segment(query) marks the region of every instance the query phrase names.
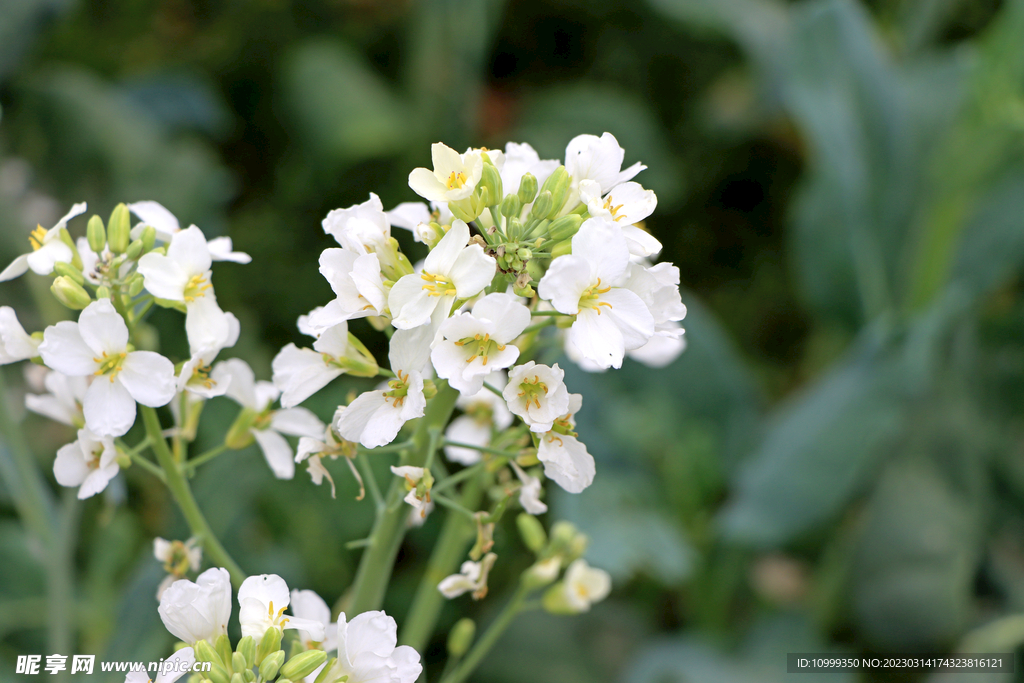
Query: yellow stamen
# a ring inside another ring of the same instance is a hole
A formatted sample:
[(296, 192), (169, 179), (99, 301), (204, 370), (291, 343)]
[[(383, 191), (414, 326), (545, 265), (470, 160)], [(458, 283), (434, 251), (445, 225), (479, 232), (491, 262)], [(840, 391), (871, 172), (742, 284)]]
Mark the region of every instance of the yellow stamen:
[(33, 251), (40, 249), (48, 231), (41, 226), (37, 224), (37, 228), (31, 232), (28, 238)]
[(465, 185), (467, 178), (465, 173), (452, 171), (447, 182), (447, 189), (452, 190), (461, 188)]
[(184, 290), (183, 296), (185, 303), (192, 303), (198, 298), (202, 298), (207, 290), (212, 289), (212, 284), (207, 281), (204, 275), (194, 275), (188, 282)]
[(599, 296), (610, 291), (612, 286), (601, 287), (601, 279), (598, 278), (597, 283), (584, 290), (580, 298), (579, 305), (580, 309), (587, 308), (594, 308), (600, 316), (601, 310), (600, 306), (605, 306), (612, 308), (611, 304), (607, 302), (599, 300)]

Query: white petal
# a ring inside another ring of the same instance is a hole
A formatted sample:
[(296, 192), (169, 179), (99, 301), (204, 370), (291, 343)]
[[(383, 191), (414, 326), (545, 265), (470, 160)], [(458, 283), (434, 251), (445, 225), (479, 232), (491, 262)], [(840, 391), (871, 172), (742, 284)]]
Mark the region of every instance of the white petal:
[(44, 395), (26, 394), (25, 398), (26, 408), (36, 413), (70, 426), (74, 425), (74, 420), (77, 414), (69, 410), (66, 404), (55, 396), (49, 395)]
[(568, 334), (568, 339), (585, 358), (604, 368), (611, 367), (620, 368), (625, 350), (622, 333), (611, 316), (607, 314), (599, 314), (595, 309), (587, 308), (580, 311)]
[(572, 255), (584, 259), (590, 264), (593, 277), (600, 278), (605, 286), (615, 284), (625, 271), (629, 262), (629, 250), (621, 230), (618, 226), (603, 219), (591, 218), (584, 222), (572, 239)]
[(319, 352), (309, 349), (299, 349), (293, 344), (289, 344), (281, 350), (273, 360), (273, 381), (276, 387), (281, 390), (281, 405), (286, 408), (290, 408), (301, 403), (324, 387), (343, 372), (340, 368), (328, 366)]
[(66, 487), (75, 487), (81, 485), (91, 470), (86, 463), (79, 441), (74, 442), (63, 446), (58, 450), (53, 467), (54, 475), (59, 484)]
[(205, 236), (197, 226), (192, 225), (188, 228), (179, 232), (174, 235), (168, 248), (167, 257), (177, 263), (189, 278), (206, 273), (211, 268), (212, 260)]
[(274, 430), (294, 436), (305, 436), (317, 438), (324, 434), (325, 426), (316, 415), (307, 409), (298, 407), (274, 411), (271, 420), (271, 425)]
[(430, 222), (432, 218), (430, 210), (427, 205), (422, 202), (405, 202), (400, 204), (386, 214), (392, 227), (400, 227), (411, 231), (415, 229), (418, 224), (426, 222)]
[(411, 329), (397, 329), (390, 340), (389, 361), (393, 371), (402, 370), (406, 372), (421, 372), (430, 361), (431, 345), (434, 335), (429, 326), (422, 326)]
[(98, 369), (99, 365), (94, 359), (97, 355), (84, 341), (80, 333), (78, 324), (70, 321), (63, 321), (49, 327), (44, 332), (44, 340), (39, 349), (40, 355), (47, 366), (66, 375), (73, 376), (91, 375)]
[(25, 273), (28, 269), (28, 254), (21, 254), (0, 273), (0, 282), (8, 281), (16, 278)]
[(398, 329), (408, 329), (424, 325), (430, 321), (431, 316), (439, 302), (437, 297), (431, 297), (423, 287), (424, 282), (418, 274), (410, 274), (399, 279), (391, 289), (388, 300), (389, 308), (394, 319), (393, 324)]
[(495, 331), (493, 335), (500, 343), (509, 343), (521, 334), (524, 329), (529, 325), (531, 318), (529, 309), (520, 302), (517, 297), (504, 293), (493, 293), (479, 299), (474, 305), (472, 311), (473, 316), (479, 319), (486, 319), (492, 321), (495, 325)]
[(191, 354), (197, 353), (204, 349), (221, 348), (229, 345), (232, 334), (238, 329), (232, 322), (237, 323), (237, 319), (222, 311), (211, 291), (204, 296), (198, 297), (192, 302), (187, 304), (187, 310), (185, 324)]
[(275, 617), (278, 610), (288, 607), (291, 595), (285, 581), (279, 576), (275, 574), (264, 574), (246, 578), (238, 590), (238, 599), (239, 603), (247, 599), (255, 599), (262, 603), (265, 607), (269, 607), (270, 602), (274, 603)]
[(144, 276), (144, 286), (149, 293), (158, 298), (176, 301), (184, 301), (184, 291), (191, 276), (186, 272), (182, 266), (172, 259), (162, 254), (156, 253), (149, 253), (141, 256), (136, 270)]
[(293, 454), (291, 448), (284, 437), (272, 429), (251, 431), (263, 452), (267, 462), (278, 479), (292, 479), (294, 475), (294, 467)]
[(245, 361), (236, 358), (220, 362), (212, 369), (210, 377), (217, 383), (227, 382), (228, 386), (226, 395), (233, 399), (243, 406), (258, 410), (262, 410), (266, 406), (258, 405), (255, 389), (255, 374)]
[(564, 255), (553, 260), (548, 270), (542, 278), (538, 286), (538, 293), (541, 298), (549, 301), (556, 310), (563, 313), (574, 315), (579, 311), (579, 302), (584, 290), (596, 284), (592, 277), (591, 265), (584, 258), (574, 255)]
[(566, 491), (572, 493), (579, 493), (591, 484), (595, 475), (596, 469), (593, 457), (587, 451), (585, 445), (572, 436), (560, 435), (550, 432), (542, 437), (538, 450), (537, 457), (544, 465), (545, 476), (554, 481)]
[(634, 225), (623, 225), (621, 228), (630, 254), (647, 258), (654, 258), (662, 251), (662, 243), (649, 233)]
[(460, 255), (469, 242), (470, 234), (467, 224), (461, 220), (454, 220), (449, 230), (429, 253), (424, 262), (423, 271), (435, 275), (448, 275)]
[(108, 377), (102, 376), (91, 382), (83, 403), (83, 412), (88, 429), (99, 435), (120, 436), (125, 435), (134, 423), (136, 415), (136, 406), (135, 401), (120, 381), (110, 381)]
[(190, 646), (177, 651), (164, 661), (165, 671), (157, 676), (154, 683), (173, 683), (180, 678), (188, 673), (195, 661), (194, 651)]
[(213, 261), (232, 262), (242, 264), (249, 264), (252, 260), (250, 255), (244, 252), (239, 252), (233, 251), (233, 243), (230, 237), (223, 236), (208, 240), (207, 247)]
[(493, 280), (496, 270), (496, 262), (494, 258), (484, 253), (483, 249), (478, 244), (473, 244), (462, 250), (450, 269), (449, 276), (455, 286), (458, 298), (467, 299), (481, 292)]
[[(121, 382), (136, 401), (150, 407), (159, 407), (167, 404), (175, 396), (176, 386), (173, 364), (166, 358), (154, 352), (144, 351), (137, 351), (128, 354), (122, 364), (122, 369), (116, 379)], [(103, 381), (102, 377), (96, 381)]]
[(114, 355), (125, 351), (129, 338), (128, 328), (120, 314), (117, 313), (109, 299), (100, 299), (90, 304), (83, 310), (79, 318), (79, 332), (84, 342), (98, 355), (105, 353)]
[[(467, 415), (462, 415), (453, 420), (448, 427), (445, 434), (447, 440), (485, 447), (489, 445), (491, 437), (491, 424), (482, 424), (472, 417)], [(464, 465), (472, 465), (481, 460), (480, 451), (463, 447), (446, 445), (444, 449), (445, 455), (450, 461), (460, 463)]]
[(52, 240), (42, 245), (39, 249), (27, 254), (27, 266), (36, 273), (42, 275), (52, 274), (55, 263), (67, 263), (71, 262), (73, 255), (71, 248), (61, 240)]
[(164, 241), (169, 241), (172, 235), (180, 230), (179, 220), (167, 208), (155, 201), (141, 201), (126, 205), (128, 209), (144, 223), (153, 227), (158, 233), (162, 233)]
[(0, 311), (0, 364), (5, 364), (36, 357), (40, 343), (27, 334), (18, 320), (14, 309), (8, 306), (1, 306)]
[(349, 340), (347, 323), (343, 322), (326, 329), (322, 332), (318, 340), (313, 345), (314, 350), (318, 353), (326, 353), (336, 358), (340, 358), (349, 354), (351, 350), (351, 345)]
[(416, 168), (409, 174), (408, 181), (409, 187), (418, 195), (428, 200), (437, 201), (442, 201), (446, 199), (447, 188), (429, 169), (423, 168)]
[(93, 469), (83, 482), (77, 494), (78, 499), (85, 499), (103, 491), (109, 482), (119, 471), (119, 467), (116, 462), (108, 465)]

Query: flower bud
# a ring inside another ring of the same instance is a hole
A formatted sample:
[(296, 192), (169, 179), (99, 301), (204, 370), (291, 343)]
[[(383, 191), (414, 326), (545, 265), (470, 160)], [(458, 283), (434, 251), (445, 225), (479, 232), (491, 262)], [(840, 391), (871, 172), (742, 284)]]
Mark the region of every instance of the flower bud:
[(514, 242), (520, 239), (524, 232), (523, 227), (518, 217), (514, 217), (509, 219), (506, 226), (506, 235), (509, 240)]
[(256, 411), (250, 408), (245, 408), (239, 412), (236, 419), (229, 429), (225, 439), (225, 443), (229, 449), (235, 450), (239, 450), (246, 447), (252, 443), (254, 438), (251, 432), (252, 427), (255, 422), (257, 415)]
[(576, 614), (577, 610), (567, 601), (565, 594), (565, 581), (554, 584), (546, 591), (542, 599), (543, 608), (550, 613), (560, 615)]
[[(279, 628), (271, 627), (265, 633), (261, 639), (257, 649), (255, 663), (260, 666), (266, 657), (271, 653), (280, 650), (280, 646), (282, 637), (282, 632)], [(283, 663), (284, 653), (281, 651)]]
[(138, 296), (142, 291), (144, 287), (144, 277), (139, 273), (134, 273), (128, 283), (128, 293), (130, 297)]
[(532, 256), (532, 251), (527, 248), (519, 248), (516, 252), (516, 257), (522, 261), (528, 261)]
[(244, 657), (245, 667), (246, 669), (250, 668), (255, 664), (256, 646), (255, 639), (251, 636), (245, 636), (238, 643), (236, 651)]
[(337, 657), (332, 657), (327, 662), (313, 683), (326, 683), (329, 681), (335, 681), (339, 678), (340, 674), (332, 673), (332, 669), (337, 665)]
[(567, 549), (573, 541), (578, 533), (576, 527), (572, 524), (563, 520), (559, 520), (551, 527), (551, 538), (552, 544), (556, 549), (561, 550)]
[(549, 584), (557, 578), (561, 568), (561, 557), (555, 556), (536, 563), (527, 569), (522, 575), (521, 580), (526, 588), (530, 590), (534, 590), (540, 588)]
[(242, 674), (238, 672), (233, 673), (230, 679), (230, 683), (245, 683), (244, 678)]
[(125, 253), (126, 258), (130, 260), (138, 260), (144, 251), (144, 244), (140, 238), (130, 243)]
[[(277, 675), (279, 670), (284, 662), (285, 654), (283, 650), (275, 650), (272, 654), (268, 654), (262, 661), (259, 667), (259, 673), (261, 678), (266, 681), (273, 680)], [(267, 638), (264, 635), (264, 640)]]
[(212, 683), (230, 683), (230, 679), (226, 670), (216, 663), (213, 663), (210, 670), (207, 674)]
[(570, 254), (572, 250), (571, 240), (563, 240), (565, 241), (558, 242), (553, 245), (551, 249), (552, 258), (556, 258), (563, 255)]
[(483, 165), (479, 188), (487, 191), (487, 194), (485, 206), (490, 206), (498, 204), (502, 201), (503, 194), (503, 190), (501, 178), (497, 168), (492, 163), (485, 163)]
[(530, 173), (526, 173), (522, 176), (519, 188), (518, 195), (523, 205), (533, 202), (538, 192), (538, 183), (536, 177)]
[(235, 674), (236, 675), (248, 668), (245, 656), (236, 651), (231, 655), (231, 667)]
[(232, 661), (232, 648), (230, 640), (226, 634), (222, 634), (215, 642), (215, 648), (222, 662), (224, 663), (225, 667), (229, 666)]
[(60, 276), (55, 279), (51, 286), (51, 291), (60, 303), (73, 310), (80, 310), (84, 309), (93, 301), (84, 288), (71, 278), (66, 276)]
[(517, 217), (520, 215), (522, 207), (522, 202), (519, 196), (515, 194), (510, 194), (505, 197), (501, 206), (501, 214), (508, 218)]
[(539, 553), (547, 544), (547, 535), (540, 521), (533, 516), (524, 512), (519, 514), (516, 521), (519, 532), (525, 545), (534, 553)]
[(53, 271), (59, 276), (64, 276), (74, 280), (78, 285), (83, 285), (85, 281), (84, 277), (81, 271), (68, 263), (58, 262), (54, 264)]
[(433, 381), (428, 378), (424, 378), (423, 383), (423, 390), (424, 398), (428, 400), (436, 396), (437, 392), (437, 388)]
[(242, 673), (245, 683), (253, 683), (256, 679), (256, 674), (250, 669), (245, 669)]
[(223, 666), (223, 663), (219, 655), (212, 645), (206, 640), (199, 640), (194, 646), (194, 651), (197, 661), (204, 662), (210, 662), (211, 664)]
[(582, 217), (577, 214), (568, 214), (557, 219), (550, 224), (548, 231), (550, 238), (557, 241), (566, 240), (570, 239), (579, 229), (582, 222)]
[(108, 222), (107, 233), (109, 247), (111, 252), (115, 254), (121, 254), (125, 252), (128, 247), (130, 238), (130, 221), (129, 210), (125, 204), (119, 203), (114, 209)]
[(542, 217), (553, 218), (562, 208), (567, 198), (571, 180), (570, 176), (564, 166), (559, 166), (545, 181), (540, 191), (542, 195), (546, 191), (551, 194), (552, 204), (548, 213), (537, 216)]
[(102, 220), (98, 215), (94, 215), (88, 220), (87, 231), (87, 240), (91, 249), (99, 255), (103, 250), (106, 245), (106, 237), (105, 228)]
[(447, 645), (448, 653), (454, 657), (460, 657), (466, 654), (474, 639), (476, 628), (475, 622), (471, 619), (467, 618), (462, 618), (453, 626), (448, 638)]
[(115, 460), (121, 469), (125, 469), (131, 466), (132, 462), (130, 456), (117, 448)]
[(533, 204), (530, 215), (534, 219), (539, 220), (547, 218), (553, 207), (553, 201), (551, 193), (545, 190), (540, 192), (537, 196)]
[(282, 667), (280, 672), (282, 676), (291, 680), (302, 680), (327, 660), (327, 653), (322, 650), (308, 650), (293, 657)]
[(146, 225), (143, 230), (141, 237), (144, 251), (148, 252), (154, 248), (156, 236), (156, 231), (154, 227), (149, 225)]
[(97, 288), (96, 295), (97, 300), (102, 299), (110, 299), (111, 294), (109, 288), (104, 285)]

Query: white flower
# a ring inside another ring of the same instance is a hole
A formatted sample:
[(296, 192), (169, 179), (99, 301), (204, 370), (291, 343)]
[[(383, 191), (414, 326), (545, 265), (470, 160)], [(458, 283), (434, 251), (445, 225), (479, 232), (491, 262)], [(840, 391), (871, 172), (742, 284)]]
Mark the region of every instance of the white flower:
[(410, 188), (419, 195), (427, 200), (449, 202), (470, 198), (482, 175), (483, 161), (480, 151), (470, 150), (461, 155), (442, 143), (435, 143), (431, 146), (433, 169), (417, 168), (410, 173), (408, 181)]
[(348, 622), (344, 613), (339, 615), (337, 635), (338, 649), (337, 660), (326, 680), (335, 680), (347, 676), (346, 683), (415, 683), (422, 670), (419, 654), (410, 646), (397, 646), (397, 623), (381, 610), (361, 613)]
[(88, 429), (83, 428), (78, 431), (78, 440), (59, 449), (53, 467), (55, 476), (59, 484), (68, 487), (79, 487), (77, 497), (83, 500), (104, 490), (109, 482), (120, 470), (116, 461), (117, 453), (111, 436), (98, 436)]
[(388, 382), (386, 390), (377, 389), (362, 393), (343, 411), (335, 417), (335, 429), (344, 440), (361, 443), (366, 449), (385, 445), (393, 441), (406, 421), (423, 416), (426, 402), (423, 392), (423, 370), (429, 359), (429, 344), (433, 334), (427, 327), (410, 330), (399, 330), (391, 337), (389, 355), (390, 365), (397, 378)]
[(161, 670), (155, 679), (150, 679), (148, 673), (144, 671), (133, 671), (126, 675), (125, 683), (173, 683), (187, 674), (191, 673), (191, 668), (196, 662), (193, 648), (186, 647), (177, 651), (161, 662)]
[(168, 247), (166, 256), (159, 253), (149, 253), (141, 256), (137, 269), (144, 277), (144, 286), (156, 298), (185, 303), (186, 308), (186, 329), (192, 353), (217, 345), (219, 341), (228, 338), (230, 323), (228, 317), (218, 306), (211, 282), (212, 257), (202, 232), (195, 225), (174, 234)]
[(136, 401), (152, 408), (166, 405), (176, 393), (173, 363), (157, 353), (145, 351), (128, 351), (129, 332), (125, 323), (108, 299), (99, 299), (83, 310), (78, 322), (63, 321), (46, 329), (39, 352), (47, 366), (70, 377), (95, 376), (84, 397), (83, 410), (86, 423), (90, 430), (100, 435), (120, 436), (126, 433), (134, 423), (136, 412)]
[(572, 253), (555, 259), (539, 283), (538, 292), (541, 298), (549, 300), (557, 311), (577, 316), (568, 333), (569, 340), (584, 357), (601, 367), (620, 367), (625, 351), (638, 348), (647, 342), (654, 333), (654, 321), (644, 302), (633, 291), (617, 286), (629, 264), (629, 254), (620, 228), (601, 219), (588, 219), (572, 239)]
[(299, 348), (290, 343), (277, 354), (272, 363), (274, 385), (281, 391), (281, 405), (286, 408), (290, 408), (301, 403), (348, 370), (343, 363), (346, 358), (359, 356), (359, 351), (351, 344), (346, 323), (343, 322), (324, 331), (314, 344), (313, 349)]
[(597, 182), (601, 188), (600, 194), (605, 194), (618, 185), (630, 180), (647, 167), (638, 162), (623, 171), (621, 169), (625, 153), (612, 134), (605, 132), (600, 138), (586, 134), (577, 136), (570, 141), (566, 148), (565, 167), (572, 179), (572, 186), (577, 189), (583, 180), (591, 180)]
[(200, 574), (195, 583), (184, 578), (174, 582), (166, 589), (161, 597), (158, 612), (167, 630), (180, 640), (194, 646), (199, 640), (206, 640), (212, 645), (219, 636), (227, 633), (227, 626), (231, 613), (231, 591), (230, 576), (225, 568), (211, 568)]
[[(157, 239), (166, 242), (170, 242), (175, 234), (180, 232), (180, 224), (177, 218), (168, 210), (156, 201), (142, 201), (127, 205), (129, 210), (142, 221), (131, 230), (131, 239), (140, 239), (144, 228), (148, 225), (155, 229)], [(213, 261), (226, 261), (244, 264), (251, 263), (251, 256), (243, 252), (234, 252), (231, 237), (217, 237), (207, 241), (207, 246)]]
[(450, 384), (462, 393), (475, 394), (481, 390), (484, 377), (493, 371), (509, 367), (518, 359), (520, 351), (512, 343), (528, 325), (531, 317), (529, 310), (514, 297), (504, 293), (493, 293), (479, 299), (474, 305), (471, 312), (460, 312), (444, 321), (439, 328), (438, 335), (442, 338), (432, 350), (431, 359), (439, 377), (448, 379)]
[(342, 247), (357, 254), (375, 253), (387, 248), (387, 242), (390, 237), (390, 224), (379, 197), (371, 192), (370, 197), (366, 202), (343, 209), (331, 210), (322, 222), (324, 232), (333, 236)]
[(393, 227), (398, 227), (410, 230), (413, 234), (415, 241), (432, 246), (443, 236), (444, 232), (439, 232), (429, 224), (434, 221), (439, 225), (450, 225), (454, 218), (446, 202), (431, 202), (429, 208), (424, 202), (403, 202), (387, 213), (389, 221)]
[(331, 610), (324, 600), (315, 592), (311, 590), (291, 590), (291, 610), (296, 618), (324, 624), (324, 634), (320, 639), (314, 638), (318, 634), (311, 633), (303, 629), (299, 629), (299, 642), (303, 644), (306, 649), (321, 649), (327, 652), (337, 649), (337, 622), (331, 623)]
[(511, 465), (522, 485), (520, 491), (519, 501), (525, 511), (533, 515), (543, 514), (548, 510), (547, 505), (540, 500), (540, 495), (542, 491), (541, 483), (539, 479), (528, 474), (517, 464), (512, 460)]
[(636, 182), (625, 182), (615, 187), (606, 195), (602, 197), (600, 185), (594, 180), (583, 180), (579, 185), (580, 200), (587, 205), (591, 217), (604, 219), (619, 224), (630, 254), (639, 257), (654, 257), (661, 251), (662, 245), (658, 240), (635, 224), (641, 222), (653, 213), (657, 204), (657, 198), (653, 191), (645, 189)]
[(85, 423), (82, 407), (89, 384), (89, 377), (69, 377), (59, 372), (50, 370), (47, 373), (43, 381), (48, 394), (26, 394), (25, 401), (26, 407), (32, 411), (67, 425), (82, 428)]
[(447, 599), (452, 599), (472, 590), (474, 599), (479, 600), (486, 596), (488, 575), (498, 557), (493, 553), (487, 553), (480, 562), (466, 561), (461, 566), (460, 573), (448, 576), (438, 584), (438, 589)]
[(192, 350), (192, 357), (183, 364), (177, 379), (177, 392), (186, 391), (200, 398), (212, 398), (226, 393), (230, 378), (225, 376), (220, 383), (210, 376), (212, 363), (222, 349), (234, 346), (240, 334), (240, 323), (232, 313), (223, 313), (227, 322), (226, 336), (220, 339), (212, 338), (207, 339), (210, 345)]
[(282, 629), (297, 629), (304, 633), (305, 639), (320, 642), (325, 638), (325, 624), (317, 620), (292, 616), (285, 616), (284, 612), (290, 604), (290, 594), (286, 583), (279, 575), (265, 574), (246, 578), (238, 590), (239, 618), (242, 636), (252, 636), (258, 643), (269, 628), (276, 627)]
[[(456, 401), (456, 406), (464, 413), (449, 424), (445, 435), (447, 440), (475, 446), (486, 447), (490, 445), (492, 436), (492, 426), (501, 431), (508, 428), (514, 419), (504, 399), (485, 388), (481, 388), (475, 395), (460, 394)], [(458, 446), (446, 445), (443, 450), (450, 461), (470, 465), (480, 461), (481, 457), (479, 450)], [(507, 384), (507, 375), (502, 371), (496, 371), (486, 377), (485, 381), (501, 392)]]
[(686, 315), (686, 308), (681, 299), (679, 288), (679, 269), (670, 263), (660, 263), (651, 267), (641, 263), (630, 263), (629, 277), (624, 286), (639, 295), (651, 313), (655, 324), (654, 334), (645, 345), (627, 352), (630, 357), (651, 367), (665, 367), (681, 354), (685, 348), (684, 330), (679, 323)]
[(576, 612), (584, 612), (589, 611), (591, 605), (604, 599), (611, 591), (611, 579), (608, 573), (600, 569), (590, 567), (584, 559), (576, 559), (567, 569), (564, 580), (564, 597), (569, 606)]
[(509, 142), (505, 148), (505, 162), (500, 173), (504, 193), (508, 195), (518, 193), (523, 175), (528, 172), (535, 176), (539, 188), (560, 164), (559, 160), (541, 160), (538, 154), (530, 144)]
[(323, 433), (324, 425), (311, 411), (303, 408), (294, 408), (272, 411), (269, 406), (278, 398), (279, 391), (271, 382), (257, 381), (252, 370), (242, 359), (231, 359), (217, 364), (211, 373), (211, 379), (219, 384), (223, 382), (227, 385), (226, 395), (245, 407), (257, 412), (257, 418), (250, 431), (263, 452), (265, 458), (278, 479), (291, 479), (294, 475), (294, 463), (292, 449), (282, 434), (317, 438)]
[(32, 338), (24, 329), (18, 320), (15, 310), (8, 306), (1, 306), (0, 311), (0, 365), (12, 363), (32, 358), (38, 355), (38, 348), (40, 342)]
[(404, 275), (393, 287), (389, 296), (389, 307), (393, 317), (393, 325), (399, 329), (408, 329), (424, 325), (436, 316), (435, 324), (439, 325), (448, 315), (455, 299), (468, 299), (483, 290), (493, 279), (497, 262), (477, 244), (467, 246), (470, 238), (469, 229), (465, 222), (455, 219), (451, 228), (426, 257), (421, 274)]
[(392, 474), (404, 478), (408, 492), (404, 499), (422, 519), (426, 518), (428, 512), (427, 507), (430, 503), (429, 484), (433, 482), (431, 477), (424, 481), (425, 471), (423, 467), (407, 466), (391, 466)]
[(319, 260), (321, 272), (329, 283), (337, 298), (328, 307), (340, 321), (368, 316), (381, 315), (387, 310), (388, 292), (381, 271), (381, 265), (376, 253), (362, 253), (342, 248), (330, 248), (323, 251)]
[[(300, 438), (295, 458), (295, 463), (307, 462), (307, 470), (313, 483), (319, 486), (325, 477), (330, 483), (332, 491), (332, 498), (336, 497), (336, 491), (333, 479), (323, 463), (323, 458), (328, 457), (335, 459), (339, 457), (344, 457), (354, 477), (362, 489), (362, 480), (354, 466), (351, 459), (356, 453), (354, 444), (337, 438), (331, 425), (324, 428), (323, 440), (304, 436)], [(346, 407), (340, 406), (335, 416), (343, 411)], [(356, 499), (362, 499), (363, 493)]]
[(572, 430), (575, 424), (574, 415), (582, 406), (582, 396), (578, 394), (570, 394), (567, 413), (554, 422), (553, 429), (541, 436), (537, 454), (538, 459), (544, 464), (545, 477), (554, 481), (566, 491), (572, 493), (579, 493), (591, 484), (596, 472), (595, 462), (583, 443), (579, 441)]
[(202, 549), (194, 537), (183, 543), (179, 541), (169, 541), (158, 536), (154, 541), (154, 556), (158, 561), (166, 563), (174, 563), (180, 561), (186, 561), (189, 568), (193, 571), (198, 571), (202, 556)]
[(73, 258), (73, 252), (70, 246), (62, 240), (62, 232), (66, 230), (66, 225), (69, 220), (86, 211), (87, 203), (79, 203), (72, 206), (71, 210), (53, 227), (47, 230), (38, 225), (28, 238), (33, 251), (19, 256), (0, 273), (0, 283), (20, 276), (30, 269), (37, 274), (44, 275), (52, 274), (55, 263), (70, 263)]
[(569, 409), (569, 393), (563, 381), (564, 373), (557, 364), (551, 367), (537, 364), (532, 360), (527, 363), (513, 368), (509, 374), (509, 381), (502, 393), (511, 412), (523, 419), (533, 432), (542, 433), (549, 431), (554, 421)]

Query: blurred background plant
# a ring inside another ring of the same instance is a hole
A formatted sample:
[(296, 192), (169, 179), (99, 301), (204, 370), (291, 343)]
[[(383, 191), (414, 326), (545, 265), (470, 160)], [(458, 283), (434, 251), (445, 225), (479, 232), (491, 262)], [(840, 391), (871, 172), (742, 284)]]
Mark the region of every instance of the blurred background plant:
[[(229, 234), (254, 265), (218, 282), (218, 299), (241, 319), (244, 336), (235, 350), (267, 378), (274, 350), (298, 338), (294, 320), (330, 292), (314, 264), (330, 240), (318, 226), (326, 212), (379, 193), (386, 207), (411, 199), (406, 170), (427, 164), (428, 143), (441, 140), (456, 148), (525, 140), (551, 159), (579, 132), (614, 133), (661, 202), (648, 226), (683, 273), (689, 348), (677, 363), (658, 372), (631, 363), (609, 376), (572, 372), (567, 384), (592, 398), (577, 418), (601, 475), (581, 497), (553, 490), (553, 509), (592, 536), (588, 558), (615, 576), (613, 598), (568, 623), (532, 613), (518, 620), (474, 680), (495, 682), (757, 683), (783, 679), (786, 652), (1010, 651), (1024, 640), (1024, 479), (1024, 0), (966, 0), (647, 0), (302, 0), (7, 0), (0, 12), (0, 263), (20, 254), (31, 227), (52, 224), (74, 200), (103, 215), (119, 201), (157, 200), (210, 235)], [(184, 538), (187, 530), (161, 487), (133, 469), (84, 506), (59, 494), (51, 475), (53, 453), (73, 435), (22, 409), (34, 376), (4, 368), (6, 411), (0, 411), (0, 679), (12, 678), (17, 653), (82, 652), (104, 659), (155, 659), (170, 645), (152, 598), (163, 572), (152, 554), (152, 537)], [(245, 570), (280, 573), (289, 583), (336, 600), (351, 581), (359, 550), (344, 548), (372, 524), (371, 506), (340, 505), (303, 475), (278, 483), (252, 448), (210, 463), (193, 485), (214, 527)], [(439, 523), (435, 518), (407, 538), (386, 609), (401, 622)], [(64, 315), (26, 279), (3, 287), (1, 301), (18, 308), (27, 329), (41, 329)], [(484, 622), (500, 602), (447, 605), (441, 632), (425, 655), (428, 668), (444, 654), (444, 633), (465, 609)], [(338, 382), (310, 403), (327, 418), (352, 385)], [(497, 530), (495, 552), (511, 559), (522, 552), (512, 528)], [(51, 518), (18, 520), (25, 496), (41, 496)], [(213, 400), (203, 425), (222, 434), (231, 410)], [(338, 471), (338, 499), (356, 496), (356, 483)], [(17, 449), (33, 453), (38, 469), (18, 467)], [(876, 674), (863, 680), (913, 680)]]

